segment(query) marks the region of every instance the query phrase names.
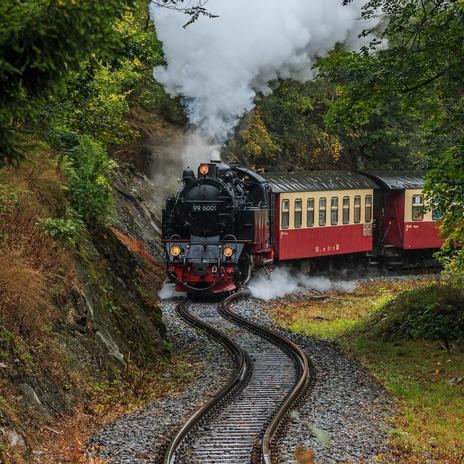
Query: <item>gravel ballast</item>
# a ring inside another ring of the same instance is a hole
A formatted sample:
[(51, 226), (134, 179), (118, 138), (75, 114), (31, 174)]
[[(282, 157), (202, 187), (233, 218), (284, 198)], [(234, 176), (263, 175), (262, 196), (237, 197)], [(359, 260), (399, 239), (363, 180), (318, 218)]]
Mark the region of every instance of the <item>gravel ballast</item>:
[(175, 310), (175, 302), (171, 301), (162, 302), (163, 319), (166, 325), (168, 338), (174, 346), (177, 353), (188, 352), (191, 359), (201, 361), (207, 366), (199, 372), (195, 372), (195, 380), (179, 396), (163, 398), (132, 414), (124, 416), (115, 422), (104, 427), (88, 444), (95, 447), (97, 455), (113, 464), (135, 464), (160, 463), (166, 445), (169, 439), (188, 418), (191, 414), (213, 395), (232, 374), (233, 365), (229, 355), (220, 344), (213, 341), (204, 334), (187, 325), (177, 314)]
[(387, 452), (386, 442), (389, 430), (387, 419), (394, 410), (394, 404), (387, 392), (363, 369), (353, 361), (344, 356), (330, 341), (322, 341), (285, 331), (276, 324), (263, 309), (264, 303), (252, 298), (247, 298), (233, 305), (231, 310), (254, 322), (280, 332), (298, 344), (308, 355), (316, 370), (316, 382), (302, 407), (292, 412), (285, 434), (279, 442), (280, 462), (287, 464), (296, 464), (295, 450), (302, 449), (314, 451), (316, 464), (347, 463), (372, 463), (376, 455)]
[[(386, 418), (394, 412), (394, 405), (388, 394), (367, 372), (345, 356), (329, 341), (321, 341), (288, 332), (278, 327), (264, 310), (262, 301), (249, 297), (233, 303), (231, 310), (254, 322), (276, 330), (290, 338), (306, 351), (316, 370), (316, 380), (312, 391), (306, 396), (304, 404), (292, 413), (284, 434), (279, 442), (280, 463), (297, 464), (295, 450), (314, 450), (315, 462), (319, 464), (346, 463), (373, 463), (376, 455), (387, 451), (386, 444), (389, 429)], [(195, 379), (182, 395), (172, 398), (164, 398), (133, 414), (124, 417), (102, 429), (90, 444), (99, 446), (98, 455), (110, 463), (121, 464), (162, 463), (160, 452), (177, 428), (205, 401), (215, 393), (232, 374), (232, 366), (229, 356), (220, 345), (184, 323), (174, 311), (175, 303), (171, 301), (164, 301), (162, 307), (169, 338), (178, 352), (189, 351), (191, 355), (206, 362), (206, 367)]]

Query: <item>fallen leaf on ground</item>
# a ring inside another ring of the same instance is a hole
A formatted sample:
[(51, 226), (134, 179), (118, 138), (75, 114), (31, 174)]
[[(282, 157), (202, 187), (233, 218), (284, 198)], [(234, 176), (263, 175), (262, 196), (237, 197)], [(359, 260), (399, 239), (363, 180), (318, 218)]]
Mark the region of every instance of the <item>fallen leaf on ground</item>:
[(311, 449), (303, 447), (305, 446), (301, 446), (297, 448), (296, 447), (294, 454), (296, 460), (297, 460), (298, 464), (315, 464), (314, 458), (315, 456), (314, 451)]

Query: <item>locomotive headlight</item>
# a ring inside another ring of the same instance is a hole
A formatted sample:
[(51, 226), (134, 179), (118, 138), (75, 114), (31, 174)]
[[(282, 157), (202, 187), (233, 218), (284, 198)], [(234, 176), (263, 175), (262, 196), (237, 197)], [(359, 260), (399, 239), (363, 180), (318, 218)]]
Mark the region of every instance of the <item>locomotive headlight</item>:
[(207, 175), (209, 172), (209, 166), (207, 165), (201, 165), (199, 169), (200, 174), (205, 175)]
[(228, 258), (232, 256), (234, 254), (234, 250), (230, 247), (225, 247), (223, 250), (223, 252), (224, 256)]
[(172, 248), (171, 246), (170, 252), (172, 256), (176, 257), (180, 255), (182, 251), (180, 247), (178, 246), (173, 246)]

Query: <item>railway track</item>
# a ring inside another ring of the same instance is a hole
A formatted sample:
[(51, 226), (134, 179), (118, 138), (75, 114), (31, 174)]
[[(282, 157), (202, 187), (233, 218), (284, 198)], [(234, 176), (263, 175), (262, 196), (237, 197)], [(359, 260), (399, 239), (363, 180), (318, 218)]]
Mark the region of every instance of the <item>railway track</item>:
[(286, 338), (253, 323), (232, 312), (230, 306), (233, 301), (241, 297), (237, 293), (219, 305), (191, 305), (185, 301), (178, 306), (178, 313), (186, 322), (197, 328), (205, 331), (229, 351), (235, 361), (235, 373), (222, 390), (195, 413), (182, 427), (171, 442), (164, 459), (164, 464), (272, 464), (276, 462), (275, 439), (288, 412), (305, 390), (310, 380), (310, 371), (307, 357), (299, 347)]

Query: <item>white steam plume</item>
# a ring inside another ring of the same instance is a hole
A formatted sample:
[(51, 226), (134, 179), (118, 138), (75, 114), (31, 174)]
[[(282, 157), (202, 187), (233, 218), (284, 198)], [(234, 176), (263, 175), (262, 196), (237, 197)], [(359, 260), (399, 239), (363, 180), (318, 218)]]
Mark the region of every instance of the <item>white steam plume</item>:
[(167, 66), (156, 67), (154, 74), (156, 79), (163, 84), (170, 95), (183, 97), (190, 121), (208, 139), (217, 143), (223, 143), (231, 133), (241, 117), (253, 107), (257, 92), (270, 93), (269, 83), (278, 78), (291, 78), (305, 82), (313, 77), (311, 67), (316, 57), (326, 55), (336, 44), (341, 42), (354, 49), (362, 45), (358, 35), (365, 29), (371, 28), (375, 25), (359, 19), (364, 0), (356, 0), (347, 6), (342, 6), (342, 0), (210, 0), (207, 8), (220, 17), (214, 19), (202, 17), (195, 23), (184, 29), (185, 15), (151, 4), (151, 13), (157, 29), (158, 36), (163, 43)]
[(274, 269), (270, 279), (263, 273), (259, 274), (250, 281), (248, 287), (252, 295), (256, 298), (261, 299), (266, 301), (300, 291), (311, 289), (320, 292), (325, 292), (333, 290), (351, 293), (357, 288), (358, 284), (354, 281), (331, 280), (325, 277), (311, 277), (302, 273), (294, 273), (283, 267)]
[(198, 132), (190, 131), (185, 136), (184, 146), (181, 155), (183, 166), (185, 167), (189, 166), (195, 170), (196, 166), (203, 162), (207, 162), (211, 160), (221, 160), (219, 145), (215, 145), (207, 142)]
[(165, 300), (173, 298), (185, 297), (186, 293), (181, 292), (177, 292), (175, 288), (177, 286), (173, 283), (169, 282), (165, 282), (162, 288), (158, 293), (160, 300)]
[(189, 167), (195, 171), (198, 165), (204, 162), (220, 159), (219, 147), (208, 143), (196, 132), (191, 131), (183, 132), (177, 130), (167, 135), (159, 137), (152, 137), (151, 146), (151, 157), (152, 165), (151, 180), (156, 186), (157, 195), (154, 202), (161, 206), (170, 195), (179, 189), (179, 176), (185, 168)]

